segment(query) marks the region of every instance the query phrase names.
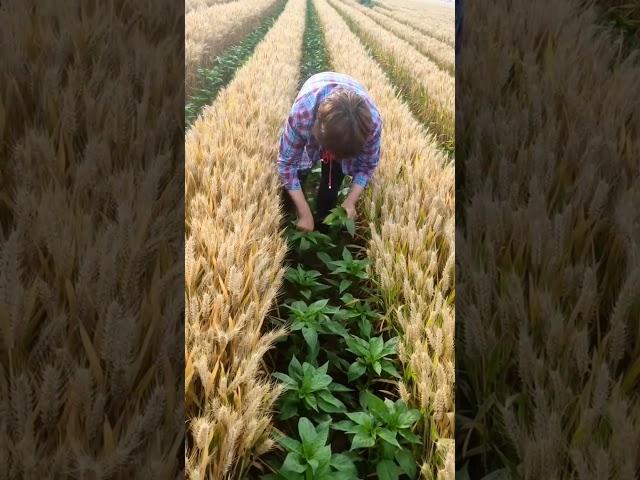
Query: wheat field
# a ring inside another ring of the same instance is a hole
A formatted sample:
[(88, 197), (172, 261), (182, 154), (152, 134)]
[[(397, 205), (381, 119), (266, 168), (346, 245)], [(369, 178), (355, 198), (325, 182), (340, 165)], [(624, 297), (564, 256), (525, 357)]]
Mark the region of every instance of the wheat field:
[[(401, 380), (392, 382), (386, 394), (421, 413), (411, 435), (420, 441), (412, 450), (415, 465), (409, 478), (452, 479), (454, 475), (453, 423), (454, 409), (453, 325), (454, 319), (453, 156), (441, 146), (439, 130), (429, 128), (410, 106), (411, 98), (388, 75), (388, 63), (379, 63), (345, 20), (345, 16), (370, 28), (373, 16), (390, 28), (384, 31), (385, 55), (425, 75), (438, 109), (447, 111), (450, 122), (453, 105), (453, 75), (430, 61), (430, 54), (452, 64), (453, 47), (398, 21), (383, 17), (350, 1), (288, 0), (284, 11), (246, 62), (193, 124), (186, 137), (185, 204), (185, 306), (185, 394), (187, 437), (185, 456), (187, 476), (194, 479), (258, 478), (259, 474), (281, 475), (272, 460), (285, 457), (280, 437), (288, 427), (279, 418), (285, 385), (270, 379), (281, 349), (273, 346), (296, 338), (286, 322), (274, 327), (272, 317), (286, 305), (284, 279), (292, 248), (282, 227), (285, 216), (281, 208), (275, 161), (280, 130), (302, 81), (303, 53), (312, 46), (324, 49), (329, 69), (351, 75), (363, 84), (378, 105), (384, 121), (383, 152), (376, 175), (360, 204), (362, 221), (358, 225), (367, 241), (361, 250), (370, 263), (369, 274), (384, 312), (375, 328), (399, 337), (397, 364), (403, 373)], [(208, 2), (190, 10), (193, 25), (208, 25), (203, 15), (214, 6)], [(239, 28), (242, 18), (221, 18), (216, 26), (231, 25), (229, 32)], [(195, 26), (202, 38), (213, 38), (202, 26)], [(307, 40), (311, 30), (317, 37)]]

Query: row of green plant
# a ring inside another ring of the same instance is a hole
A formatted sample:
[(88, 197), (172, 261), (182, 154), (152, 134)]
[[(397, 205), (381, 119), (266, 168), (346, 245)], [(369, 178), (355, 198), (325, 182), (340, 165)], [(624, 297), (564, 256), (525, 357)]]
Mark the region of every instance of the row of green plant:
[(401, 65), (393, 55), (388, 55), (380, 46), (377, 39), (362, 29), (341, 9), (334, 4), (330, 2), (354, 34), (358, 37), (369, 54), (382, 68), (390, 82), (394, 85), (416, 119), (434, 134), (438, 147), (449, 157), (455, 156), (455, 122), (454, 115), (432, 98), (423, 86), (416, 82), (411, 72)]
[[(345, 210), (338, 206), (323, 222), (328, 228), (328, 233), (296, 231), (292, 224), (287, 233), (291, 248), (291, 265), (286, 274), (286, 289), (279, 315), (270, 320), (279, 326), (285, 325), (290, 333), (281, 340), (274, 363), (279, 371), (272, 375), (283, 384), (284, 392), (278, 403), (278, 442), (282, 451), (267, 462), (273, 472), (262, 477), (269, 480), (318, 479), (356, 479), (374, 475), (381, 480), (417, 477), (417, 464), (413, 450), (423, 442), (411, 430), (421, 418), (420, 412), (405, 405), (402, 400), (393, 399), (394, 381), (399, 378), (397, 351), (398, 338), (379, 330), (381, 324), (380, 301), (368, 274), (368, 260), (361, 257), (364, 250), (358, 243), (366, 240), (357, 234), (355, 222), (347, 218)], [(317, 169), (307, 180), (308, 185), (317, 183)]]
[(321, 72), (330, 70), (330, 60), (324, 42), (324, 37), (318, 19), (316, 11), (311, 0), (307, 0), (306, 19), (305, 33), (303, 40), (303, 55), (301, 67), (300, 86), (310, 77), (315, 74)]
[(257, 46), (281, 14), (286, 6), (286, 0), (279, 0), (273, 12), (264, 19), (260, 26), (247, 35), (242, 42), (227, 49), (223, 54), (218, 57), (210, 67), (197, 69), (201, 80), (201, 86), (193, 96), (186, 101), (185, 108), (185, 124), (187, 128), (191, 126), (205, 106), (213, 102), (222, 88), (232, 80), (236, 71), (249, 59)]

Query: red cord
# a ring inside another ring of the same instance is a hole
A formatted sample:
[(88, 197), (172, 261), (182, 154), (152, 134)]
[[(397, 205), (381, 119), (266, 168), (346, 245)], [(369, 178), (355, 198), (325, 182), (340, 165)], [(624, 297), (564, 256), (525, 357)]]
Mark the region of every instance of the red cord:
[(333, 153), (330, 150), (326, 149), (322, 149), (321, 154), (321, 160), (326, 163), (329, 163), (330, 172), (329, 173), (329, 177), (328, 188), (331, 189), (332, 187), (332, 164), (335, 157)]

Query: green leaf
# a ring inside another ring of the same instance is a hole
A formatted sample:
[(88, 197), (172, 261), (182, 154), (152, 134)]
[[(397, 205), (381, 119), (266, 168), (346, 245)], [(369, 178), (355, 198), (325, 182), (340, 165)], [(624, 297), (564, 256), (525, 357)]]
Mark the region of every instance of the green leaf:
[(370, 411), (378, 418), (385, 421), (388, 421), (389, 415), (388, 409), (383, 400), (378, 397), (370, 392), (365, 390), (362, 395), (362, 400), (364, 404), (367, 408)]
[(382, 370), (381, 362), (377, 361), (373, 363), (373, 369), (377, 375), (380, 375)]
[(343, 260), (349, 262), (353, 261), (353, 258), (351, 253), (346, 247), (344, 248), (343, 249), (342, 256)]
[(351, 286), (352, 282), (348, 280), (343, 280), (340, 282), (339, 289), (339, 293), (341, 294)]
[(352, 237), (355, 235), (355, 222), (352, 220), (354, 219), (347, 219), (345, 222), (345, 226), (347, 230)]
[(372, 420), (370, 415), (365, 412), (347, 412), (346, 415), (348, 418), (354, 422), (359, 425), (364, 425), (371, 424)]
[(317, 400), (314, 394), (312, 394), (304, 396), (304, 401), (307, 406), (317, 412), (318, 410)]
[(343, 454), (333, 454), (331, 461), (331, 466), (337, 470), (341, 472), (346, 472), (354, 474), (357, 474), (357, 470), (353, 462), (350, 458)]
[(314, 458), (318, 463), (318, 467), (322, 468), (329, 465), (331, 458), (331, 447), (328, 445), (322, 446), (315, 452)]
[(417, 465), (415, 460), (412, 454), (409, 450), (403, 448), (396, 451), (395, 458), (403, 472), (412, 480), (415, 480), (417, 476)]
[(384, 341), (381, 336), (372, 338), (369, 342), (369, 349), (373, 358), (380, 358), (382, 354), (384, 347)]
[(272, 376), (279, 380), (284, 384), (285, 390), (285, 391), (289, 389), (294, 388), (297, 386), (297, 382), (289, 376), (283, 373), (279, 372), (276, 372), (272, 374)]
[(412, 432), (408, 430), (404, 429), (403, 429), (399, 431), (399, 432), (401, 436), (411, 443), (418, 444), (422, 444), (422, 440), (416, 435)]
[(378, 432), (378, 436), (390, 444), (395, 446), (400, 447), (400, 445), (397, 440), (396, 437), (396, 432), (393, 432), (387, 429), (382, 429)]
[(357, 429), (357, 424), (349, 420), (343, 420), (341, 421), (335, 422), (332, 424), (332, 428), (336, 430), (343, 431), (350, 433), (356, 433)]
[(378, 475), (378, 480), (398, 480), (399, 476), (398, 468), (394, 462), (390, 460), (385, 459), (378, 462), (376, 467), (376, 471)]
[(359, 433), (353, 437), (353, 438), (350, 450), (355, 450), (361, 448), (369, 448), (375, 446), (375, 439), (370, 436), (365, 436)]
[(365, 365), (357, 361), (353, 363), (349, 367), (347, 374), (349, 382), (354, 381), (365, 373), (366, 369)]
[(302, 458), (296, 453), (289, 453), (285, 459), (281, 468), (282, 470), (294, 472), (299, 473), (304, 473), (306, 470), (306, 466), (302, 462)]
[(302, 237), (300, 241), (300, 249), (301, 251), (305, 251), (309, 249), (310, 248), (310, 244), (308, 240), (306, 238)]
[[(302, 333), (305, 341), (309, 347), (311, 353), (317, 352), (319, 348), (318, 339), (318, 333), (315, 329), (306, 327), (302, 329)], [(315, 359), (315, 355), (312, 354), (311, 357)]]
[(301, 417), (298, 422), (298, 432), (303, 444), (313, 444), (317, 436), (316, 430), (310, 420), (305, 417)]
[(279, 444), (289, 451), (302, 455), (302, 444), (298, 441), (292, 438), (285, 436), (281, 436), (276, 439)]
[(420, 419), (422, 415), (419, 410), (413, 409), (407, 411), (400, 414), (398, 426), (401, 428), (410, 428)]
[(381, 363), (382, 366), (382, 370), (386, 373), (392, 376), (397, 378), (401, 378), (400, 374), (395, 367), (391, 362), (387, 360), (383, 360)]
[(315, 375), (312, 379), (311, 387), (312, 391), (318, 391), (326, 389), (327, 386), (332, 383), (333, 380), (331, 376), (324, 374), (320, 373)]

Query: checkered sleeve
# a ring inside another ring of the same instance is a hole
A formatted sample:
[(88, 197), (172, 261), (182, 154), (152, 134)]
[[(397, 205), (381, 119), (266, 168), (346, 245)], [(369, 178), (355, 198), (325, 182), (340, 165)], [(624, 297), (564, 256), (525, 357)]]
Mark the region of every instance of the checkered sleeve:
[(353, 178), (354, 183), (363, 187), (366, 187), (372, 177), (375, 170), (379, 162), (381, 147), (382, 119), (379, 119), (376, 125), (373, 133), (364, 146), (362, 151), (357, 158), (357, 166), (355, 174)]
[(278, 173), (284, 187), (289, 191), (301, 190), (301, 187), (298, 176), (298, 170), (300, 161), (304, 148), (306, 142), (297, 125), (295, 107), (284, 124), (283, 132), (280, 138), (278, 159), (277, 161)]

